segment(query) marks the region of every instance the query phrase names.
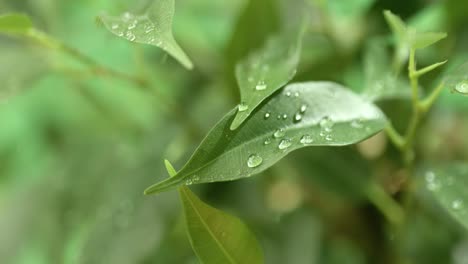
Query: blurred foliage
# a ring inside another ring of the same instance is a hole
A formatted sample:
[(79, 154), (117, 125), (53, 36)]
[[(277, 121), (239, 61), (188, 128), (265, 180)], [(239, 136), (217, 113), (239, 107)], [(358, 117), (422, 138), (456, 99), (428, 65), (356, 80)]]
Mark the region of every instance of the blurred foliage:
[[(0, 263), (165, 263), (198, 263), (185, 234), (180, 203), (175, 192), (143, 197), (143, 190), (151, 184), (167, 177), (162, 159), (167, 158), (181, 167), (209, 129), (240, 101), (235, 76), (235, 64), (260, 47), (273, 34), (298, 19), (298, 10), (307, 12), (311, 18), (303, 40), (300, 64), (294, 81), (329, 80), (341, 83), (363, 92), (376, 77), (366, 75), (369, 49), (375, 41), (385, 43), (384, 52), (391, 56), (392, 36), (382, 15), (383, 8), (399, 14), (410, 26), (422, 31), (446, 31), (447, 39), (420, 52), (417, 61), (422, 67), (449, 58), (447, 65), (422, 78), (420, 86), (427, 91), (436, 85), (443, 73), (453, 70), (468, 58), (468, 2), (464, 0), (429, 1), (419, 0), (233, 0), (229, 1), (181, 0), (175, 2), (174, 37), (194, 63), (194, 70), (188, 71), (158, 48), (129, 42), (115, 37), (95, 20), (99, 15), (139, 11), (150, 1), (100, 0), (67, 1), (51, 0), (0, 0), (0, 13), (17, 12), (28, 14), (36, 27), (93, 59), (108, 69), (134, 76), (145, 84), (104, 74), (60, 51), (48, 49), (22, 37), (0, 35), (0, 234)], [(204, 201), (242, 218), (255, 233), (263, 248), (266, 263), (322, 263), (447, 263), (462, 264), (468, 262), (468, 236), (463, 227), (443, 212), (443, 208), (424, 192), (416, 192), (409, 211), (409, 220), (401, 230), (395, 230), (381, 214), (375, 193), (362, 193), (361, 187), (370, 179), (376, 180), (385, 190), (400, 199), (399, 191), (408, 174), (402, 167), (398, 153), (380, 133), (369, 141), (341, 149), (325, 147), (297, 151), (255, 178), (233, 182), (200, 185), (194, 188)], [(453, 160), (468, 161), (468, 102), (466, 97), (454, 95), (448, 89), (443, 92), (417, 136), (417, 157), (431, 163)], [(391, 97), (378, 103), (399, 130), (404, 128), (410, 111), (408, 100)], [(376, 65), (375, 70), (385, 69), (390, 65)]]

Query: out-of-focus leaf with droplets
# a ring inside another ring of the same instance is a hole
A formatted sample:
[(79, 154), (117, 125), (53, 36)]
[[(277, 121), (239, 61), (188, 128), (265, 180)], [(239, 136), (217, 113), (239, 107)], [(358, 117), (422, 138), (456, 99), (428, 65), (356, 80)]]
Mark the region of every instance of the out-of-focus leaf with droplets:
[(145, 14), (135, 14), (127, 12), (118, 17), (105, 15), (100, 16), (101, 21), (109, 31), (118, 36), (126, 39), (132, 42), (147, 44), (157, 46), (164, 50), (177, 60), (184, 66), (189, 69), (193, 68), (193, 65), (191, 61), (174, 39), (172, 31), (172, 25), (174, 13), (174, 0), (157, 0), (147, 11)]
[(468, 230), (468, 164), (460, 162), (458, 163), (454, 163), (437, 166), (432, 166), (420, 171), (420, 175), (424, 181), (426, 188), (445, 210), (457, 221)]
[(293, 30), (293, 33), (289, 32), (284, 32), (268, 40), (264, 47), (237, 64), (236, 69), (236, 76), (241, 95), (241, 102), (238, 107), (238, 111), (231, 125), (231, 129), (235, 129), (243, 123), (255, 109), (263, 101), (276, 91), (285, 85), (294, 77), (299, 62), (302, 39), (305, 29), (305, 23), (303, 22), (298, 29)]
[(0, 33), (15, 34), (26, 34), (29, 30), (33, 28), (33, 25), (29, 17), (23, 14), (22, 14), (10, 13), (12, 14), (8, 14), (0, 15)]
[(445, 75), (444, 81), (445, 85), (453, 91), (468, 96), (468, 62), (465, 62), (465, 63), (461, 65), (454, 70)]
[(173, 177), (149, 187), (144, 193), (149, 194), (163, 191), (177, 186), (220, 181), (229, 181), (251, 176), (260, 173), (274, 164), (293, 150), (308, 146), (340, 146), (353, 144), (363, 140), (375, 134), (383, 129), (387, 121), (382, 112), (374, 105), (340, 85), (332, 82), (307, 82), (287, 85), (281, 93), (277, 93), (253, 113), (250, 118), (237, 129), (233, 131), (229, 128), (235, 114), (235, 109), (228, 113), (209, 133), (184, 167)]

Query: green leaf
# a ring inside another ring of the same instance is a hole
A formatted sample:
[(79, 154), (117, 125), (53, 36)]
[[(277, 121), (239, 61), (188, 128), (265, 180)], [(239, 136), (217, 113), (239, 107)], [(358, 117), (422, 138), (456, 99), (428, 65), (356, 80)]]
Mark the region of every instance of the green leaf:
[(386, 42), (382, 39), (375, 39), (370, 41), (366, 47), (366, 52), (364, 56), (364, 65), (365, 87), (362, 93), (363, 96), (371, 101), (376, 101), (388, 99), (403, 98), (409, 98), (411, 90), (407, 82), (401, 80), (392, 71), (390, 59), (386, 50)]
[(453, 91), (464, 95), (468, 95), (468, 61), (457, 68), (453, 71), (450, 72), (445, 76), (444, 81), (445, 85), (451, 89)]
[(447, 37), (447, 34), (444, 32), (437, 32), (417, 33), (414, 29), (413, 31), (412, 29), (408, 31), (408, 37), (410, 45), (413, 49), (421, 49), (431, 45)]
[(392, 31), (398, 40), (398, 45), (403, 46), (409, 48), (417, 49), (421, 49), (431, 45), (445, 38), (447, 34), (443, 32), (424, 32), (426, 33), (417, 32), (416, 29), (407, 26), (400, 17), (399, 17), (387, 10), (384, 12), (384, 16)]
[(305, 29), (304, 22), (300, 29), (293, 33), (285, 32), (268, 40), (265, 46), (236, 65), (236, 76), (241, 94), (241, 103), (238, 107), (238, 111), (236, 116), (231, 125), (232, 130), (236, 129), (245, 121), (258, 105), (276, 91), (285, 85), (294, 77), (299, 62), (302, 40)]
[(229, 127), (234, 117), (235, 109), (230, 112), (211, 130), (185, 166), (173, 177), (150, 187), (144, 192), (147, 194), (160, 192), (179, 185), (234, 180), (258, 174), (271, 166), (293, 150), (307, 146), (318, 146), (322, 145), (339, 146), (354, 144), (367, 138), (382, 130), (386, 124), (386, 120), (383, 114), (378, 108), (339, 84), (328, 82), (308, 82), (293, 84), (286, 86), (283, 91), (274, 95), (263, 105), (256, 110), (247, 121), (235, 131), (231, 131)]
[(0, 33), (17, 34), (24, 34), (28, 32), (29, 30), (33, 28), (33, 25), (30, 19), (27, 15), (14, 13), (9, 13), (11, 14), (5, 14), (0, 16)]
[(394, 14), (390, 11), (386, 9), (383, 13), (386, 20), (395, 36), (401, 41), (405, 39), (407, 34), (407, 27), (403, 20), (398, 16)]
[[(264, 263), (263, 257), (263, 253), (259, 244), (255, 237), (241, 220), (210, 206), (202, 201), (187, 187), (180, 187), (179, 192), (183, 206), (187, 229), (191, 245), (201, 263), (208, 264), (229, 263), (236, 264), (248, 263), (257, 264)], [(166, 159), (165, 163), (167, 170), (171, 177), (176, 176), (176, 171)]]
[(468, 229), (468, 163), (453, 163), (438, 166), (428, 169), (422, 171), (427, 189), (429, 190), (432, 195), (449, 214), (461, 224)]
[(328, 0), (326, 2), (328, 9), (332, 15), (341, 18), (346, 17), (350, 17), (354, 18), (366, 15), (365, 14), (376, 1), (374, 0), (350, 0), (346, 1), (336, 0)]
[(134, 14), (127, 12), (118, 17), (104, 15), (100, 17), (101, 20), (107, 29), (114, 34), (118, 36), (126, 39), (132, 42), (147, 44), (159, 47), (168, 53), (188, 69), (192, 69), (193, 65), (191, 61), (174, 39), (172, 31), (172, 26), (174, 11), (174, 0), (157, 0), (154, 3), (145, 14)]

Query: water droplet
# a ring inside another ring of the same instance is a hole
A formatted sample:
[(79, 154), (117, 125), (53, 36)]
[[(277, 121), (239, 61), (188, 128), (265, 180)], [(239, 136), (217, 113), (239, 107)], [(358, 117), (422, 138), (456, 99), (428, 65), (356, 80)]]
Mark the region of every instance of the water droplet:
[(462, 200), (458, 199), (457, 199), (453, 201), (451, 205), (452, 209), (457, 210), (458, 210), (462, 209), (463, 205), (463, 204)]
[(121, 31), (116, 34), (120, 37), (121, 37), (125, 34)]
[(356, 119), (358, 120), (353, 120), (351, 123), (351, 127), (359, 129), (363, 127), (362, 120), (360, 119)]
[(119, 24), (115, 23), (114, 24), (113, 23), (111, 27), (114, 31), (115, 30), (119, 28)]
[(200, 177), (196, 175), (193, 175), (192, 178), (192, 182), (195, 183), (199, 181), (200, 179)]
[(288, 97), (292, 96), (291, 95), (291, 92), (288, 91), (288, 93), (287, 91), (285, 95)]
[(124, 21), (128, 21), (133, 18), (133, 15), (131, 13), (127, 12), (126, 12), (122, 14), (122, 18)]
[(460, 93), (464, 94), (468, 94), (468, 81), (464, 81), (459, 83), (455, 86), (455, 90)]
[(267, 138), (264, 142), (264, 145), (268, 145), (272, 142), (271, 138)]
[(307, 109), (307, 105), (303, 104), (303, 106), (302, 104), (299, 111), (301, 112), (299, 113), (305, 113), (305, 112)]
[(331, 135), (329, 134), (327, 135), (326, 135), (325, 139), (328, 141), (332, 141), (333, 139)]
[(295, 92), (294, 95), (295, 97), (299, 97), (300, 93), (299, 95), (299, 92)]
[(186, 185), (192, 185), (193, 183), (194, 182), (190, 179), (187, 179), (185, 182)]
[(435, 173), (432, 171), (427, 171), (425, 174), (425, 180), (428, 182), (433, 182), (435, 179)]
[(261, 90), (265, 90), (267, 88), (267, 84), (262, 80), (260, 81), (259, 81), (255, 87), (255, 89), (259, 91)]
[(300, 143), (305, 144), (310, 144), (314, 141), (312, 137), (310, 135), (306, 134), (307, 135), (303, 135), (300, 140)]
[(253, 168), (257, 167), (262, 164), (263, 160), (260, 156), (256, 154), (253, 154), (249, 156), (247, 163), (248, 167)]
[(243, 102), (242, 103), (238, 105), (238, 111), (241, 112), (245, 111), (249, 109), (249, 106)]
[(133, 41), (137, 38), (136, 37), (131, 31), (127, 31), (126, 36), (126, 37), (129, 41)]
[(286, 136), (285, 135), (285, 133), (284, 129), (281, 128), (281, 129), (276, 130), (273, 135), (275, 138), (278, 138)]
[(280, 120), (281, 119), (281, 115), (277, 115), (277, 119)]
[(270, 112), (267, 112), (266, 114), (265, 112), (264, 119), (268, 119), (270, 116)]
[(303, 117), (301, 113), (296, 113), (294, 117), (294, 121), (296, 122), (300, 122), (301, 121)]
[(282, 139), (279, 144), (278, 147), (280, 150), (284, 150), (288, 148), (292, 145), (292, 143), (290, 139)]
[(287, 114), (283, 114), (282, 117), (284, 120), (288, 118), (288, 115)]
[(133, 22), (128, 25), (128, 30), (131, 30), (135, 28), (138, 22), (139, 21), (135, 20)]
[(323, 117), (319, 124), (320, 124), (320, 127), (326, 132), (331, 132), (333, 130), (332, 128), (334, 124), (332, 120), (327, 116)]
[(145, 33), (149, 33), (153, 31), (155, 29), (153, 25), (152, 27), (151, 23), (150, 25), (146, 25), (145, 28)]

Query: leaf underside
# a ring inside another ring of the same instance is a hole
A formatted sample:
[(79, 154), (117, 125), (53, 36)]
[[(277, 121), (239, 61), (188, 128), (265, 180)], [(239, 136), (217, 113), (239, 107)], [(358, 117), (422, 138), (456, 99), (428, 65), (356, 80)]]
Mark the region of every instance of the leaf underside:
[(149, 187), (144, 193), (148, 194), (163, 191), (176, 186), (210, 182), (229, 181), (251, 176), (260, 173), (274, 164), (290, 152), (296, 149), (308, 146), (340, 146), (353, 144), (363, 140), (382, 130), (386, 124), (386, 119), (381, 111), (374, 105), (339, 84), (328, 82), (308, 82), (287, 85), (281, 92), (274, 95), (260, 107), (236, 130), (230, 130), (230, 126), (235, 114), (235, 109), (228, 113), (209, 133), (184, 167), (173, 177)]

